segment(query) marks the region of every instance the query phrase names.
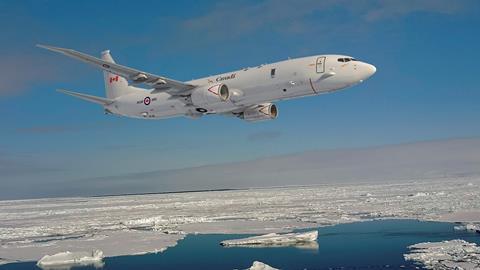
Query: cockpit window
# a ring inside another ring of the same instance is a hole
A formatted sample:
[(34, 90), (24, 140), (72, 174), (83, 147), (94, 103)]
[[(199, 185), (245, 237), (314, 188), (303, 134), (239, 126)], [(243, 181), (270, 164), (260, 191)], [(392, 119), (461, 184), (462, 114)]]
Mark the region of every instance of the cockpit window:
[(354, 61), (358, 61), (357, 59), (351, 58), (338, 58), (337, 61), (340, 62), (345, 62)]

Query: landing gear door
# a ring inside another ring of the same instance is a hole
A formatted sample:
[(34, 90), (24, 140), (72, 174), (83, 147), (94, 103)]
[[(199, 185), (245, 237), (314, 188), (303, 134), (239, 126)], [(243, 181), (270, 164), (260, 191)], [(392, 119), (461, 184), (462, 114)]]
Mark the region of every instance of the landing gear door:
[(326, 57), (318, 57), (316, 61), (316, 72), (319, 73), (324, 73), (325, 71), (325, 65)]

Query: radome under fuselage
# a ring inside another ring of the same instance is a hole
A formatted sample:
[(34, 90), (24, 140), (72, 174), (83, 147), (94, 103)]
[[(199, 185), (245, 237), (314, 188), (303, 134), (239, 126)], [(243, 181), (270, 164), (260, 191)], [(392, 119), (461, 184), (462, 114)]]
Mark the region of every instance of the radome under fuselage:
[(140, 91), (116, 98), (115, 102), (105, 107), (110, 112), (128, 117), (158, 119), (182, 116), (196, 117), (205, 114), (235, 114), (252, 105), (331, 92), (343, 89), (361, 82), (373, 75), (377, 71), (373, 65), (342, 55), (319, 55), (293, 59), (258, 66), (194, 80), (186, 82), (195, 85), (205, 86), (222, 83), (227, 85), (231, 93), (230, 99), (212, 107), (201, 108), (189, 105), (180, 98), (173, 98), (167, 93), (151, 93), (151, 91)]

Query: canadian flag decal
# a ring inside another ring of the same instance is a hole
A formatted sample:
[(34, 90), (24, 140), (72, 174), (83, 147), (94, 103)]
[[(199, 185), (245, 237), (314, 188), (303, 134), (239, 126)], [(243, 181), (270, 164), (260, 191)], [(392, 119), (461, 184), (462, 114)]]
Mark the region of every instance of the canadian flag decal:
[(116, 77), (110, 77), (109, 79), (110, 84), (111, 83), (115, 81), (118, 82), (119, 76), (114, 76)]

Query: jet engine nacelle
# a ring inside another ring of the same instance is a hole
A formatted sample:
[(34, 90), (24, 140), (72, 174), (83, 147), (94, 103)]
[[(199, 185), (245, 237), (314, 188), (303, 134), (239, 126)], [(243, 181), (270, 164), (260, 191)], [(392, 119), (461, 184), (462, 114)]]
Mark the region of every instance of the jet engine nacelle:
[(224, 84), (219, 84), (211, 86), (212, 85), (199, 87), (194, 89), (191, 95), (191, 101), (194, 106), (202, 108), (208, 108), (215, 104), (228, 101), (230, 96), (230, 92), (228, 87)]
[(276, 118), (277, 118), (278, 114), (277, 106), (275, 104), (271, 103), (262, 103), (264, 104), (257, 105), (249, 108), (244, 111), (241, 117), (242, 118), (247, 121), (253, 122), (257, 121), (272, 120)]

